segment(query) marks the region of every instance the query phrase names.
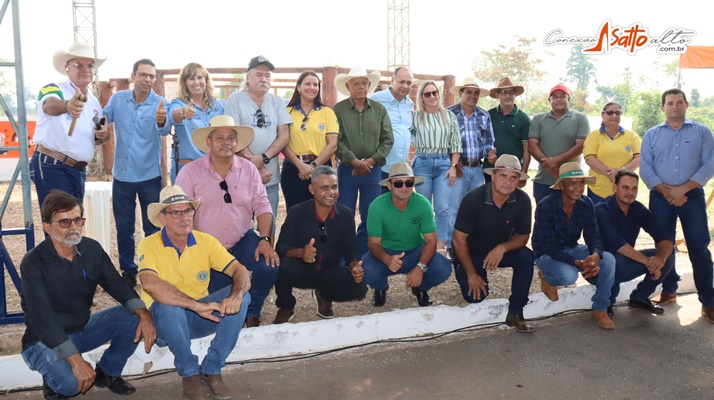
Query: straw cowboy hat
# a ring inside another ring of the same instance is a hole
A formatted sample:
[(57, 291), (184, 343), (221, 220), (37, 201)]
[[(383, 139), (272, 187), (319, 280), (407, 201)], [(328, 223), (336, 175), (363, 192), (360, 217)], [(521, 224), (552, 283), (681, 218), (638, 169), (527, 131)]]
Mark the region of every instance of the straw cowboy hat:
[(193, 131), (192, 136), (193, 144), (200, 150), (206, 154), (210, 151), (206, 142), (206, 139), (211, 132), (218, 128), (225, 127), (230, 128), (236, 132), (237, 138), (235, 148), (236, 152), (244, 149), (251, 143), (254, 137), (254, 131), (252, 127), (246, 126), (237, 126), (233, 118), (227, 115), (222, 115), (211, 118), (208, 127), (199, 128)]
[(379, 182), (379, 185), (387, 187), (387, 183), (390, 179), (399, 178), (414, 178), (416, 186), (424, 182), (424, 178), (414, 175), (413, 171), (407, 162), (397, 162), (391, 166), (388, 178), (383, 180)]
[(475, 81), (474, 77), (468, 77), (464, 79), (464, 80), (462, 85), (458, 85), (451, 88), (450, 91), (451, 94), (458, 97), (461, 97), (461, 89), (468, 87), (473, 87), (478, 88), (480, 92), (479, 94), (479, 98), (485, 97), (491, 93), (488, 89), (481, 88)]
[(157, 227), (162, 228), (163, 225), (158, 217), (159, 213), (169, 206), (177, 204), (191, 204), (195, 210), (198, 208), (200, 203), (200, 199), (193, 201), (191, 201), (180, 186), (176, 185), (171, 185), (162, 189), (160, 193), (160, 203), (151, 203), (148, 205), (147, 212), (148, 217), (151, 223)]
[(582, 169), (578, 162), (568, 162), (561, 165), (559, 171), (559, 178), (555, 182), (550, 188), (556, 190), (561, 190), (560, 183), (562, 181), (565, 179), (584, 179), (586, 184), (591, 184), (596, 181), (596, 177), (592, 176), (587, 176)]
[(77, 58), (84, 58), (93, 60), (97, 68), (103, 64), (106, 58), (96, 58), (92, 48), (88, 43), (82, 42), (74, 42), (69, 48), (67, 52), (61, 50), (56, 52), (53, 57), (53, 65), (58, 72), (63, 75), (67, 75), (66, 65), (68, 61)]
[(514, 85), (508, 76), (500, 79), (498, 83), (497, 87), (490, 89), (490, 97), (498, 99), (498, 91), (502, 89), (515, 89), (515, 96), (518, 96), (524, 93), (524, 89), (522, 86)]
[(487, 174), (492, 175), (494, 170), (503, 170), (520, 173), (520, 180), (525, 180), (529, 179), (529, 176), (521, 171), (521, 166), (520, 162), (516, 156), (508, 154), (503, 154), (498, 158), (496, 162), (492, 168), (486, 168), (482, 171)]
[(354, 66), (348, 74), (339, 74), (335, 77), (334, 84), (337, 90), (341, 93), (347, 96), (351, 96), (345, 85), (349, 80), (360, 77), (367, 78), (371, 84), (368, 93), (369, 94), (375, 90), (378, 83), (381, 78), (381, 74), (377, 71), (369, 73), (361, 66)]

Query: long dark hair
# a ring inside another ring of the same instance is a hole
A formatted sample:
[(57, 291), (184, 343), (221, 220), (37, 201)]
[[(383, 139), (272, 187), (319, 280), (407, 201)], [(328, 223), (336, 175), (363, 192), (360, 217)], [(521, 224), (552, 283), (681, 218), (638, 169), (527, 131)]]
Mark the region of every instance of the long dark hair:
[(313, 70), (308, 70), (301, 73), (298, 79), (292, 96), (287, 106), (288, 108), (293, 107), (300, 104), (300, 94), (298, 90), (299, 87), (307, 76), (314, 76), (318, 81), (318, 91), (317, 95), (314, 100), (314, 107), (320, 107), (324, 106), (321, 100), (321, 81), (319, 77)]

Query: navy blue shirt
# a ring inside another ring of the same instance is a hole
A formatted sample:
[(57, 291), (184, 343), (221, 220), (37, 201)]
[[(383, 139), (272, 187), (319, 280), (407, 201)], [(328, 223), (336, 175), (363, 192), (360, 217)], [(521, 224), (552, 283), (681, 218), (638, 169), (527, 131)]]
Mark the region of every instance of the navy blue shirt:
[(595, 211), (592, 201), (585, 196), (575, 202), (571, 219), (567, 216), (563, 208), (561, 192), (544, 197), (536, 208), (535, 221), (532, 238), (533, 251), (536, 258), (545, 255), (549, 255), (552, 259), (574, 265), (576, 259), (563, 250), (576, 246), (581, 233), (589, 250), (590, 254), (598, 253), (602, 259), (603, 249), (598, 226), (595, 215)]
[(674, 242), (674, 238), (668, 238), (657, 222), (653, 214), (641, 203), (636, 201), (631, 205), (627, 215), (624, 214), (617, 201), (614, 195), (610, 195), (604, 201), (599, 203), (595, 208), (598, 225), (600, 229), (604, 250), (615, 254), (623, 245), (628, 244), (634, 248), (641, 227), (658, 243), (664, 240), (669, 240)]

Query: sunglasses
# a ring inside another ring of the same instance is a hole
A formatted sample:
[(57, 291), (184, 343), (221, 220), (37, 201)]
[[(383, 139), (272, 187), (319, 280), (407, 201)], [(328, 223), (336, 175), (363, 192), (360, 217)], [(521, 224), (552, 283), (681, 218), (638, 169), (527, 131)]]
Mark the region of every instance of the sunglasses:
[(318, 226), (320, 233), (320, 241), (324, 243), (328, 240), (327, 239), (326, 227), (324, 222), (320, 222), (318, 225)]
[(195, 213), (195, 209), (193, 208), (188, 208), (188, 209), (177, 211), (168, 212), (166, 211), (161, 211), (162, 214), (170, 216), (173, 219), (180, 219), (181, 216), (184, 215), (188, 218), (193, 216)]
[(302, 123), (300, 127), (301, 130), (304, 131), (306, 130), (306, 122), (308, 121), (308, 117), (304, 117), (302, 121)]
[(402, 188), (405, 184), (407, 188), (410, 188), (414, 186), (415, 181), (413, 180), (407, 180), (405, 181), (399, 180), (395, 181), (392, 181), (392, 185), (396, 188)]
[(498, 93), (504, 95), (513, 95), (515, 94), (515, 90), (510, 89), (508, 90), (499, 90)]
[(257, 121), (256, 123), (258, 128), (262, 128), (266, 126), (266, 123), (264, 115), (261, 109), (258, 109), (256, 112)]
[(60, 227), (61, 228), (66, 229), (70, 227), (73, 222), (77, 228), (81, 228), (85, 223), (87, 218), (77, 217), (73, 219), (62, 219), (55, 221), (50, 221), (53, 222), (57, 222)]
[(227, 182), (224, 180), (218, 184), (220, 187), (225, 193), (223, 197), (225, 203), (232, 203), (232, 198), (229, 192), (228, 191), (228, 187)]
[(621, 116), (623, 113), (624, 112), (617, 110), (619, 111), (609, 110), (607, 111), (603, 111), (603, 113), (609, 116), (612, 116), (613, 114), (617, 116)]
[(434, 97), (438, 97), (439, 95), (439, 91), (437, 90), (429, 92), (423, 92), (423, 96), (426, 98)]

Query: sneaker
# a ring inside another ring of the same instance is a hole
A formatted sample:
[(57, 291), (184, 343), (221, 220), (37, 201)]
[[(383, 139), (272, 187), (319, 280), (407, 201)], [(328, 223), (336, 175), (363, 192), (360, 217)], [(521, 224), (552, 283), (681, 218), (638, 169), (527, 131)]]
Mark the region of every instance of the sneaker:
[(326, 319), (330, 319), (335, 316), (334, 312), (332, 308), (332, 301), (327, 301), (323, 299), (320, 295), (319, 290), (313, 290), (313, 294), (317, 304), (317, 315), (322, 318)]

